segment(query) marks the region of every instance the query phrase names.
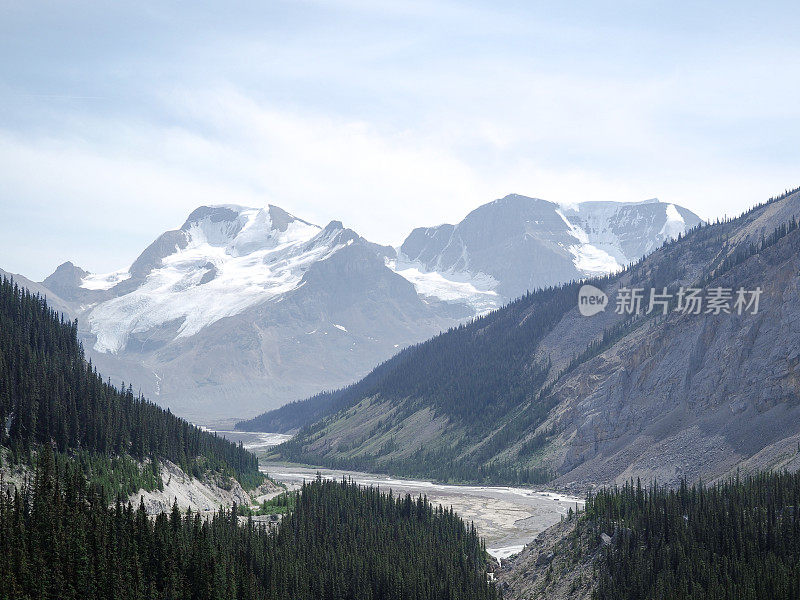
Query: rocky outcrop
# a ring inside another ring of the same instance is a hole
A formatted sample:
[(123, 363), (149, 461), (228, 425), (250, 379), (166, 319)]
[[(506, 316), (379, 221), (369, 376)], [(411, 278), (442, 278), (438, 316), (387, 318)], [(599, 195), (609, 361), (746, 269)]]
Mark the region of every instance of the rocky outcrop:
[(501, 567), (495, 570), (495, 580), (505, 600), (589, 600), (596, 585), (592, 564), (599, 554), (586, 539), (579, 539), (576, 531), (577, 517), (564, 520), (541, 533), (519, 553), (504, 561)]
[[(176, 465), (165, 460), (161, 464), (161, 475), (164, 489), (150, 491), (142, 490), (132, 495), (127, 499), (136, 507), (143, 500), (147, 514), (153, 515), (171, 510), (175, 502), (182, 511), (190, 509), (194, 512), (215, 512), (221, 507), (230, 507), (234, 502), (238, 505), (250, 506), (253, 502), (249, 493), (234, 479), (210, 473), (200, 479), (193, 478)], [(263, 495), (280, 489), (268, 479), (262, 486), (253, 492), (253, 497)]]

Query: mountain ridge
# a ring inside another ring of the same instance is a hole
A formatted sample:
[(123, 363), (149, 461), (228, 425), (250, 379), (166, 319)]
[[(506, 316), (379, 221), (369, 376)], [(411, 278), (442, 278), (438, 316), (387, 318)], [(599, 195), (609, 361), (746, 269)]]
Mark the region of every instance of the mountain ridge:
[[(762, 314), (750, 320), (761, 324), (741, 337), (733, 326), (736, 315), (690, 317), (671, 313), (663, 319), (628, 320), (610, 310), (588, 319), (577, 314), (577, 283), (528, 295), (498, 311), (416, 347), (403, 360), (394, 359), (380, 368), (391, 373), (372, 386), (349, 395), (347, 389), (333, 394), (330, 413), (315, 408), (316, 421), (275, 452), (282, 458), (315, 464), (457, 480), (534, 482), (554, 479), (559, 484), (591, 485), (639, 475), (669, 482), (683, 477), (719, 477), (740, 460), (757, 455), (770, 443), (786, 452), (797, 432), (791, 429), (792, 394), (792, 357), (764, 345), (779, 340), (788, 345), (796, 330), (776, 318), (777, 326)], [(798, 268), (790, 267), (799, 251), (796, 215), (800, 214), (800, 194), (796, 191), (759, 206), (736, 219), (697, 228), (616, 275), (590, 281), (611, 296), (621, 287), (672, 288), (694, 284), (734, 286), (738, 281), (756, 288), (760, 278), (774, 274), (780, 285), (764, 284), (764, 310), (776, 314), (775, 294), (796, 293)], [(711, 339), (725, 357), (734, 352), (731, 341), (755, 336), (759, 343), (748, 342), (751, 355), (726, 362), (701, 350)], [(698, 414), (680, 416), (681, 394), (706, 398), (694, 403)], [(756, 384), (765, 367), (775, 373), (766, 392)], [(722, 428), (719, 436), (692, 430), (692, 417), (700, 426)], [(672, 362), (654, 355), (654, 347), (670, 348)], [(732, 395), (728, 412), (720, 412), (723, 391)], [(480, 392), (483, 377), (492, 380), (493, 395)], [(753, 410), (748, 424), (739, 422), (735, 415)], [(751, 373), (740, 390), (732, 383), (745, 373)], [(670, 330), (685, 327), (685, 338), (670, 336)], [(753, 391), (760, 400), (748, 403), (743, 390)], [(745, 439), (764, 441), (764, 448), (749, 447)], [(277, 416), (288, 423), (295, 405)], [(490, 418), (458, 416), (465, 411), (474, 415), (487, 411)], [(472, 372), (477, 366), (486, 370), (475, 382)], [(540, 333), (530, 327), (531, 321), (539, 321)], [(469, 351), (479, 348), (483, 354), (477, 358)], [(429, 377), (430, 362), (438, 367)], [(748, 425), (759, 432), (749, 437)]]
[(619, 270), (658, 247), (662, 242), (690, 229), (702, 221), (688, 209), (654, 199), (636, 203), (598, 202), (589, 201), (567, 206), (515, 193), (473, 209), (460, 223), (415, 228), (399, 248), (398, 268), (416, 266), (424, 273), (435, 273), (454, 283), (462, 281), (473, 283), (479, 292), (497, 291), (493, 309), (527, 292), (572, 280)]
[[(469, 214), (493, 213), (493, 231), (478, 236), (482, 221), (466, 221), (450, 227), (469, 242), (462, 253), (470, 262), (461, 269), (430, 270), (420, 263), (411, 264), (393, 248), (372, 243), (336, 220), (321, 228), (272, 204), (260, 209), (228, 204), (201, 206), (191, 212), (180, 228), (163, 232), (127, 268), (104, 274), (92, 274), (69, 262), (63, 264), (41, 284), (61, 299), (79, 321), (81, 338), (92, 360), (115, 381), (132, 382), (146, 394), (187, 417), (204, 422), (235, 416), (250, 416), (287, 402), (345, 385), (367, 374), (377, 363), (456, 324), (506, 303), (516, 292), (543, 286), (548, 281), (568, 281), (584, 274), (575, 264), (589, 246), (578, 238), (595, 236), (596, 223), (585, 231), (555, 203), (514, 194), (480, 207)], [(658, 241), (666, 218), (666, 207), (655, 216), (642, 213), (653, 209), (612, 203), (606, 213), (626, 215), (607, 225), (609, 240), (622, 240), (625, 235)], [(610, 256), (594, 246), (589, 255)], [(413, 243), (413, 231), (404, 245), (407, 251)]]

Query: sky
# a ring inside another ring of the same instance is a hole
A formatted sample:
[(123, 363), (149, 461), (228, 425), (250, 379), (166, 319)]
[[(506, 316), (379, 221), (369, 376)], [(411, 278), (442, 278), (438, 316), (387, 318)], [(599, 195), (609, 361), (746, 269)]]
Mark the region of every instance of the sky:
[(568, 204), (588, 200), (638, 201), (654, 197), (689, 208), (707, 219), (733, 215), (800, 183), (800, 14), (797, 2), (462, 2), (362, 0), (226, 2), (180, 1), (49, 2), (0, 0), (0, 268), (40, 280), (66, 259), (94, 273), (126, 268), (160, 232), (180, 226), (192, 209), (203, 204), (277, 205), (320, 226), (336, 218), (371, 241), (396, 245), (415, 227), (458, 221), (477, 206), (513, 192)]

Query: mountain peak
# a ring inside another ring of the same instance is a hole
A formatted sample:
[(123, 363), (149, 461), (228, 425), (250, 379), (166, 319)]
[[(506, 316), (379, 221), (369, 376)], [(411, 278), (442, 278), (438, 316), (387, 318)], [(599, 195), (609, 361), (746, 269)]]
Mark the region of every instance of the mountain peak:
[(338, 220), (333, 220), (328, 223), (324, 229), (324, 231), (334, 231), (344, 229), (342, 221)]
[(65, 299), (72, 299), (76, 290), (80, 287), (82, 279), (89, 273), (75, 265), (70, 261), (66, 261), (57, 267), (55, 271), (41, 282), (43, 285)]
[(277, 206), (270, 204), (267, 208), (273, 228), (283, 232), (286, 231), (290, 223), (298, 221), (307, 225), (312, 225), (312, 224), (298, 218)]
[(181, 228), (182, 231), (188, 231), (204, 222), (214, 224), (225, 223), (230, 224), (226, 232), (232, 236), (256, 222), (270, 229), (285, 233), (291, 223), (297, 223), (312, 227), (318, 227), (311, 223), (295, 216), (278, 206), (269, 204), (265, 207), (257, 208), (231, 204), (220, 204), (218, 205), (203, 205), (192, 211)]
[(180, 229), (185, 231), (189, 229), (192, 225), (208, 218), (212, 222), (216, 223), (224, 221), (233, 221), (238, 218), (240, 214), (246, 210), (254, 210), (234, 205), (203, 205), (192, 211), (187, 218), (187, 219)]
[(119, 295), (94, 307), (88, 319), (97, 340), (94, 348), (100, 352), (120, 352), (140, 331), (174, 327), (170, 334), (175, 339), (191, 336), (223, 318), (236, 315), (253, 306), (283, 297), (301, 284), (303, 275), (315, 262), (323, 260), (357, 239), (358, 235), (334, 221), (323, 230), (273, 205), (260, 208), (221, 205), (199, 207), (193, 211), (181, 229), (164, 233), (139, 257), (130, 270), (131, 280)]
[(538, 204), (555, 205), (555, 203), (550, 201), (535, 197), (531, 197), (515, 193), (512, 193), (490, 203), (488, 205), (505, 204), (515, 203), (518, 204)]
[(70, 279), (75, 278), (79, 280), (88, 273), (70, 261), (66, 261), (57, 267), (53, 273), (44, 280), (45, 282), (57, 280), (63, 280), (65, 277)]

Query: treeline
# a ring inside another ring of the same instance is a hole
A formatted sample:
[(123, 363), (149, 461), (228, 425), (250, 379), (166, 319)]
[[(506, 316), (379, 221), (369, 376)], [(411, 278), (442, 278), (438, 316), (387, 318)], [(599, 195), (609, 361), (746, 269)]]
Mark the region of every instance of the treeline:
[(193, 474), (212, 469), (235, 477), (247, 487), (262, 481), (255, 455), (221, 437), (205, 432), (141, 397), (134, 396), (131, 388), (119, 390), (101, 378), (91, 364), (86, 362), (77, 335), (77, 322), (68, 322), (47, 306), (45, 299), (18, 286), (4, 276), (0, 282), (0, 445), (10, 448), (14, 461), (28, 461), (38, 444), (52, 444), (60, 452), (84, 451), (105, 456), (129, 455), (140, 461), (149, 458), (170, 460)]
[(304, 485), (277, 531), (261, 528), (250, 520), (240, 526), (235, 507), (205, 520), (196, 514), (181, 515), (176, 506), (170, 515), (163, 513), (150, 520), (142, 505), (108, 505), (99, 487), (88, 484), (73, 461), (56, 467), (48, 446), (44, 447), (32, 488), (0, 498), (0, 598), (82, 600), (137, 600), (150, 598), (208, 600), (288, 599), (299, 600), (435, 599), (470, 600), (498, 598), (494, 587), (487, 583), (485, 551), (474, 530), (451, 511), (433, 507), (425, 498), (395, 497), (351, 483), (318, 480)]
[(601, 491), (589, 497), (586, 504), (586, 518), (599, 545), (601, 533), (610, 536), (611, 540), (599, 560), (596, 599), (695, 599), (735, 598), (744, 600), (800, 598), (800, 473), (763, 473), (745, 478), (737, 477), (710, 487), (699, 484), (690, 487), (684, 482), (677, 490), (655, 485), (646, 488), (632, 482), (619, 489)]
[(439, 482), (457, 484), (475, 483), (491, 485), (536, 485), (545, 483), (553, 479), (555, 474), (545, 467), (532, 467), (521, 465), (514, 460), (481, 464), (471, 459), (460, 459), (456, 457), (457, 449), (441, 449), (432, 451), (418, 450), (404, 458), (392, 458), (380, 460), (379, 456), (361, 454), (356, 456), (341, 458), (334, 456), (305, 452), (301, 446), (287, 445), (280, 455), (300, 463), (326, 467), (331, 469), (354, 470), (388, 474), (393, 476), (409, 478), (428, 478)]

